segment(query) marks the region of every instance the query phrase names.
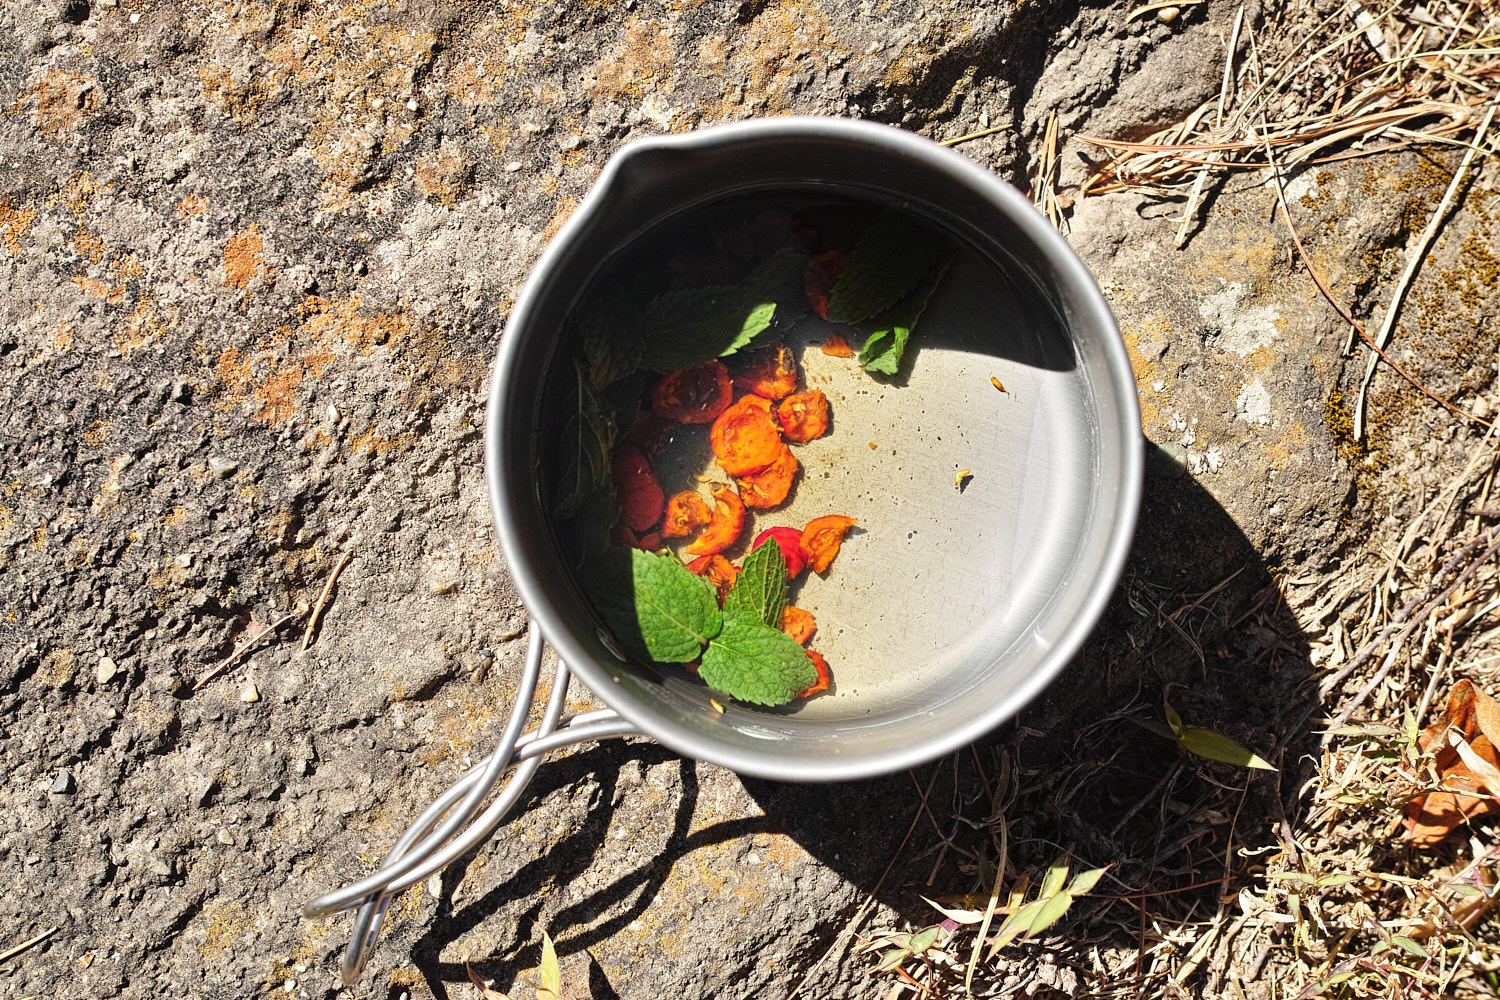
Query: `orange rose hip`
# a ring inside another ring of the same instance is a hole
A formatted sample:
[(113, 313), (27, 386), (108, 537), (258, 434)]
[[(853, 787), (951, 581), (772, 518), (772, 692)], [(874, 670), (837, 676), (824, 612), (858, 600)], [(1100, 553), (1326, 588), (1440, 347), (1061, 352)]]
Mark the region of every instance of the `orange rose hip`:
[(797, 460), (790, 450), (782, 444), (782, 455), (764, 469), (737, 479), (740, 495), (746, 506), (758, 509), (767, 509), (781, 504), (789, 494), (799, 467)]
[(671, 372), (664, 375), (651, 390), (651, 407), (655, 413), (667, 419), (687, 424), (704, 424), (713, 422), (731, 403), (733, 392), (727, 369), (722, 362), (715, 360), (698, 367)]
[(690, 572), (705, 578), (716, 587), (718, 600), (721, 604), (738, 576), (738, 569), (721, 555), (716, 554), (699, 557), (686, 565)]
[(857, 523), (856, 519), (840, 515), (828, 515), (810, 520), (803, 530), (801, 544), (808, 557), (808, 563), (815, 572), (821, 573), (826, 570), (838, 553), (845, 533)]
[(683, 491), (672, 496), (667, 503), (665, 519), (662, 533), (664, 537), (679, 537), (689, 535), (712, 521), (712, 513), (707, 504), (695, 491)]
[(718, 554), (738, 540), (744, 525), (744, 503), (733, 488), (726, 486), (720, 486), (712, 491), (716, 503), (711, 522), (691, 544), (684, 548), (687, 553), (697, 556)]
[(771, 401), (758, 395), (746, 395), (730, 406), (714, 421), (710, 434), (712, 449), (719, 464), (728, 475), (738, 477), (760, 471), (779, 459), (784, 446), (778, 429), (771, 417)]
[(784, 609), (781, 624), (781, 631), (800, 644), (804, 644), (808, 642), (816, 631), (816, 626), (814, 616), (806, 610), (788, 605)]
[(798, 379), (797, 365), (791, 351), (782, 343), (752, 353), (749, 367), (732, 381), (735, 386), (771, 400), (780, 399), (796, 391)]
[(781, 425), (783, 436), (788, 440), (799, 443), (811, 441), (825, 435), (829, 426), (829, 410), (827, 396), (820, 390), (810, 390), (789, 395), (778, 404), (777, 415)]
[(646, 457), (639, 448), (627, 441), (615, 448), (611, 458), (611, 477), (615, 487), (621, 512), (620, 520), (625, 526), (638, 533), (645, 533), (655, 526), (662, 517), (665, 503), (665, 496)]
[(828, 689), (830, 685), (831, 678), (828, 666), (822, 655), (810, 649), (805, 651), (807, 656), (812, 661), (817, 673), (817, 680), (810, 686), (798, 694), (797, 698), (804, 698)]

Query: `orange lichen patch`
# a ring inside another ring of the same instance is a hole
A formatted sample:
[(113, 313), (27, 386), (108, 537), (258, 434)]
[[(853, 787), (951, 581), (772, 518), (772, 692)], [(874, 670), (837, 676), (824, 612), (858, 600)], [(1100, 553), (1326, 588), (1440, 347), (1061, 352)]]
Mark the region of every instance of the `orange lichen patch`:
[(616, 447), (611, 457), (611, 475), (620, 508), (620, 521), (636, 533), (648, 532), (662, 520), (665, 504), (665, 496), (645, 454), (632, 444), (625, 442)]
[[(1143, 424), (1150, 428), (1160, 423), (1163, 406), (1169, 406), (1171, 397), (1168, 367), (1161, 362), (1160, 348), (1169, 342), (1173, 329), (1166, 314), (1159, 314), (1122, 327), (1122, 336), (1139, 390), (1138, 394)], [(1155, 385), (1158, 381), (1167, 385), (1165, 391), (1157, 392)]]
[(634, 17), (627, 21), (616, 42), (593, 68), (594, 82), (592, 92), (595, 97), (608, 100), (626, 97), (639, 100), (648, 92), (658, 89), (669, 80), (677, 62), (676, 48), (671, 27), (654, 19)]
[(388, 451), (405, 443), (404, 439), (398, 436), (386, 437), (378, 434), (373, 423), (361, 434), (349, 437), (349, 450), (351, 455), (367, 452), (374, 455), (383, 455)]
[(752, 353), (748, 367), (733, 379), (733, 385), (771, 400), (781, 399), (796, 391), (798, 380), (798, 371), (795, 359), (790, 349), (781, 343)]
[(837, 333), (831, 333), (825, 340), (820, 349), (823, 354), (834, 357), (843, 358), (854, 358), (855, 352), (845, 339)]
[(101, 103), (96, 81), (77, 75), (55, 71), (47, 74), (34, 86), (20, 95), (13, 106), (13, 113), (23, 113), (27, 104), (32, 102), (32, 120), (35, 127), (44, 134), (52, 135), (82, 127), (90, 116), (97, 111)]
[(106, 420), (100, 420), (93, 423), (83, 436), (83, 440), (86, 445), (93, 448), (97, 448), (104, 444), (113, 434), (113, 422)]
[(142, 295), (136, 302), (133, 310), (113, 336), (113, 341), (115, 348), (126, 354), (132, 351), (146, 346), (156, 341), (164, 331), (165, 325), (156, 307), (156, 300), (151, 295)]
[(658, 415), (669, 420), (689, 424), (713, 423), (731, 403), (733, 392), (727, 369), (723, 363), (716, 360), (698, 367), (665, 374), (653, 387), (650, 396), (652, 410)]
[(57, 350), (66, 351), (71, 348), (75, 335), (75, 330), (65, 322), (59, 322), (53, 333), (53, 345)]
[(449, 206), (454, 205), (467, 189), (472, 172), (472, 166), (455, 150), (437, 150), (425, 154), (418, 158), (414, 171), (413, 180), (419, 192), (428, 199)]
[(712, 514), (707, 504), (695, 491), (684, 491), (675, 494), (668, 500), (662, 533), (664, 537), (679, 537), (686, 536), (711, 522)]
[(729, 38), (732, 55), (727, 59), (724, 76), (728, 84), (722, 97), (704, 112), (703, 119), (710, 120), (744, 116), (744, 111), (783, 112), (792, 108), (794, 78), (817, 72), (848, 52), (835, 35), (827, 17), (817, 5), (797, 0), (769, 4), (747, 25)]
[(713, 451), (721, 467), (731, 476), (745, 476), (759, 471), (781, 458), (785, 449), (778, 430), (771, 417), (771, 402), (764, 397), (752, 394), (743, 397), (723, 412), (712, 426), (710, 436)]
[(806, 610), (790, 605), (786, 605), (783, 612), (780, 628), (786, 634), (799, 644), (806, 644), (812, 637), (816, 630), (816, 623), (813, 615)]
[(176, 207), (180, 217), (187, 218), (203, 214), (209, 205), (209, 201), (206, 197), (199, 194), (189, 193), (179, 200)]
[(126, 290), (125, 285), (111, 286), (98, 280), (82, 276), (74, 276), (73, 283), (87, 294), (111, 304), (119, 304), (123, 302)]
[(229, 287), (244, 289), (251, 279), (263, 272), (263, 241), (256, 224), (252, 224), (248, 229), (230, 238), (223, 249), (224, 278), (222, 284)]
[(21, 210), (16, 209), (11, 198), (0, 198), (0, 238), (11, 255), (19, 255), (21, 251), (21, 241), (37, 217), (37, 211), (33, 209)]
[(254, 415), (255, 419), (274, 425), (283, 424), (296, 413), (295, 390), (304, 377), (301, 364), (294, 363), (278, 370), (255, 389), (254, 396), (262, 405)]
[(808, 563), (815, 572), (825, 572), (840, 550), (842, 540), (847, 531), (857, 523), (856, 519), (839, 515), (828, 515), (810, 520), (804, 528), (801, 541), (802, 547), (808, 556)]
[(75, 232), (71, 240), (73, 247), (80, 255), (93, 262), (98, 263), (105, 257), (105, 250), (103, 241), (99, 236), (80, 226)]
[(804, 698), (828, 689), (831, 682), (831, 675), (825, 659), (818, 652), (808, 649), (806, 653), (816, 669), (817, 679), (812, 685), (798, 694), (797, 698)]
[(821, 390), (810, 390), (794, 394), (781, 401), (777, 408), (777, 415), (784, 437), (794, 442), (803, 443), (817, 439), (827, 433), (829, 426), (829, 409), (827, 397)]
[(740, 495), (746, 505), (758, 509), (766, 509), (774, 507), (785, 501), (790, 492), (799, 467), (796, 458), (783, 443), (781, 455), (764, 469), (737, 479)]
[(243, 125), (254, 125), (271, 94), (271, 86), (265, 78), (247, 71), (248, 79), (236, 80), (230, 68), (219, 65), (211, 65), (198, 69), (203, 96), (218, 107), (221, 112), (232, 117)]
[(698, 67), (700, 72), (706, 74), (722, 75), (727, 64), (729, 53), (729, 47), (727, 41), (724, 37), (716, 35), (710, 35), (700, 41), (698, 49)]
[(702, 556), (687, 564), (687, 568), (695, 574), (704, 577), (715, 586), (720, 604), (732, 587), (738, 575), (738, 569), (720, 554)]
[(559, 199), (556, 211), (543, 230), (542, 236), (543, 242), (550, 242), (571, 217), (578, 206), (578, 200), (572, 196), (564, 195)]
[(1300, 422), (1293, 421), (1279, 440), (1270, 447), (1268, 454), (1271, 469), (1279, 471), (1286, 468), (1304, 453), (1307, 446), (1307, 436), (1304, 428)]
[(739, 495), (729, 486), (719, 486), (712, 490), (715, 506), (713, 518), (708, 527), (684, 550), (689, 554), (698, 556), (718, 554), (735, 543), (743, 531), (745, 507)]
[(299, 308), (305, 318), (298, 334), (309, 334), (320, 344), (327, 344), (336, 338), (341, 339), (364, 354), (368, 354), (375, 346), (386, 344), (393, 346), (407, 337), (411, 330), (410, 316), (406, 312), (382, 313), (366, 316), (360, 313), (362, 301), (358, 295), (342, 299), (308, 296)]

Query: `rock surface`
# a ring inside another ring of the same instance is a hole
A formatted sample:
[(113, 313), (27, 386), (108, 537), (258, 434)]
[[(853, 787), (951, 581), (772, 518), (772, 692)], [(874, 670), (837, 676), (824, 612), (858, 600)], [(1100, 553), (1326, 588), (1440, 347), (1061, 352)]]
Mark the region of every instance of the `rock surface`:
[[(1188, 6), (1172, 25), (1076, 4), (753, 2), (224, 4), (210, 10), (147, 0), (49, 0), (0, 8), (0, 698), (2, 946), (53, 925), (59, 934), (14, 962), (5, 988), (19, 995), (333, 995), (348, 920), (302, 921), (303, 900), (372, 871), (408, 821), (491, 746), (520, 674), (526, 620), (494, 541), (479, 454), (486, 372), (518, 284), (616, 149), (629, 139), (787, 111), (866, 117), (942, 139), (999, 127), (961, 151), (1022, 186), (1048, 115), (1057, 112), (1064, 132), (1136, 137), (1177, 119), (1216, 91), (1228, 16), (1212, 5)], [(481, 853), (398, 899), (366, 978), (391, 996), (473, 996), (467, 967), (524, 997), (544, 928), (558, 941), (569, 995), (706, 998), (783, 996), (805, 979), (808, 996), (865, 996), (869, 985), (843, 931), (872, 891), (885, 924), (931, 920), (915, 899), (932, 861), (910, 859), (885, 878), (919, 802), (908, 775), (823, 790), (754, 782), (641, 742), (580, 750), (544, 767), (521, 812)], [(1146, 435), (1159, 444), (1135, 567), (1100, 638), (1026, 724), (1070, 741), (1057, 690), (1086, 707), (1142, 581), (1173, 591), (1212, 586), (1241, 554), (1289, 571), (1334, 561), (1360, 518), (1395, 516), (1369, 490), (1381, 469), (1421, 484), (1422, 461), (1465, 448), (1463, 437), (1422, 435), (1423, 412), (1387, 374), (1376, 383), (1374, 449), (1349, 445), (1342, 326), (1289, 255), (1265, 174), (1224, 184), (1183, 251), (1173, 246), (1181, 204), (1128, 193), (1074, 205), (1069, 234), (1114, 304), (1139, 378)], [(1355, 161), (1289, 174), (1295, 221), (1333, 285), (1364, 309), (1375, 303), (1447, 181), (1418, 160)], [(1494, 303), (1495, 258), (1487, 214), (1465, 241), (1439, 244), (1441, 278), (1418, 284), (1407, 323), (1449, 358), (1425, 372), (1444, 394), (1488, 391), (1495, 358), (1471, 333)], [(296, 629), (340, 554), (351, 553), (306, 654)], [(199, 691), (195, 680), (287, 614), (295, 616)], [(1086, 166), (1068, 148), (1063, 185), (1077, 185)], [(1248, 712), (1244, 724), (1274, 729), (1275, 712)]]

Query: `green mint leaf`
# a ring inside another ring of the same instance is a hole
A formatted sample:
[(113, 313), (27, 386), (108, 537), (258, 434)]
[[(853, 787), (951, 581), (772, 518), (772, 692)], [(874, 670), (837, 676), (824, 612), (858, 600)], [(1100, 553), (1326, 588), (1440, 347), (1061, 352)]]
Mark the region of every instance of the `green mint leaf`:
[(790, 319), (788, 309), (804, 297), (798, 283), (807, 259), (805, 253), (785, 248), (755, 268), (736, 285), (677, 289), (658, 296), (650, 303), (641, 322), (644, 344), (640, 362), (646, 368), (664, 372), (695, 366), (713, 358), (737, 353), (772, 328), (774, 318)]
[(687, 570), (676, 558), (631, 549), (635, 617), (644, 646), (651, 657), (660, 662), (688, 662), (698, 657), (704, 643), (721, 633), (722, 618), (711, 583)]
[(859, 362), (863, 370), (896, 376), (910, 333), (909, 327), (895, 326), (876, 331), (867, 340), (859, 356)]
[(787, 598), (787, 568), (783, 552), (774, 540), (767, 539), (744, 559), (741, 570), (724, 601), (723, 608), (725, 613), (742, 613), (753, 616), (763, 624), (779, 630)]
[(559, 534), (571, 552), (582, 562), (605, 552), (610, 546), (610, 533), (620, 514), (617, 496), (612, 482), (607, 478), (579, 504), (575, 513), (560, 525)]
[(817, 681), (816, 669), (801, 646), (780, 630), (764, 624), (752, 614), (735, 611), (724, 615), (722, 631), (709, 642), (699, 669), (700, 677), (711, 687), (741, 701), (770, 706), (786, 704)]
[(600, 484), (608, 479), (610, 451), (615, 444), (616, 428), (597, 396), (588, 386), (586, 373), (579, 367), (567, 403), (567, 416), (559, 446), (562, 457), (562, 471), (557, 484), (554, 515), (562, 520), (571, 517)]
[(636, 372), (639, 367), (643, 347), (640, 341), (621, 328), (618, 317), (629, 312), (630, 298), (623, 290), (616, 288), (578, 306), (575, 321), (580, 332), (587, 382), (592, 389), (601, 390)]
[(876, 321), (877, 329), (867, 340), (858, 360), (865, 370), (890, 375), (897, 374), (911, 333), (954, 256), (951, 251), (940, 251), (925, 275), (902, 298), (879, 316)]
[(944, 241), (934, 232), (901, 213), (890, 211), (880, 214), (862, 234), (851, 252), (846, 266), (830, 293), (827, 312), (830, 322), (859, 323), (875, 317), (898, 303), (928, 274), (944, 249)]

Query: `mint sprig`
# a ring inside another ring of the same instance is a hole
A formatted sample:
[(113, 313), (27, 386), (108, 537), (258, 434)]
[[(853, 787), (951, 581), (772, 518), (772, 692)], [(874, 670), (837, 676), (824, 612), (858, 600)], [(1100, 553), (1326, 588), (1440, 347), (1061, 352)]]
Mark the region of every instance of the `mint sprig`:
[(723, 610), (725, 614), (742, 613), (753, 616), (763, 624), (779, 629), (787, 598), (787, 568), (784, 554), (774, 540), (767, 539), (744, 559), (740, 572), (724, 601)]
[(926, 275), (896, 303), (875, 320), (877, 328), (866, 341), (858, 359), (861, 367), (868, 371), (891, 375), (897, 374), (911, 333), (951, 262), (953, 255), (952, 251), (942, 251), (932, 263)]
[(751, 612), (738, 611), (724, 614), (722, 631), (710, 641), (701, 661), (699, 675), (710, 686), (741, 701), (770, 706), (786, 704), (817, 681), (817, 670), (801, 646), (780, 630), (767, 625)]
[(561, 518), (570, 518), (608, 477), (610, 451), (614, 444), (617, 432), (615, 423), (587, 382), (587, 374), (581, 366), (575, 371), (575, 378), (568, 395), (568, 414), (559, 444), (563, 455), (563, 466), (556, 492), (555, 515)]
[(830, 294), (826, 316), (831, 322), (860, 323), (878, 316), (898, 303), (926, 277), (944, 249), (944, 241), (932, 230), (897, 212), (889, 211), (880, 214), (860, 236)]
[(642, 641), (651, 657), (659, 662), (688, 662), (698, 657), (703, 645), (722, 632), (722, 616), (711, 585), (703, 578), (692, 573), (674, 558), (634, 549), (631, 553), (635, 614)]

